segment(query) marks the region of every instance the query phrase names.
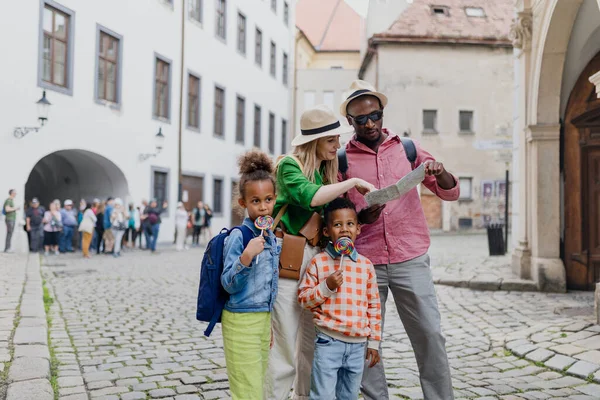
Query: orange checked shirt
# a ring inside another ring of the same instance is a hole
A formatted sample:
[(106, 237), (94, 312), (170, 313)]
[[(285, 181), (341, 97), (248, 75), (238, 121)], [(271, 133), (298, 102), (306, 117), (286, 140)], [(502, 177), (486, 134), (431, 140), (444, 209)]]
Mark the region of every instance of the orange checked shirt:
[(327, 287), (326, 278), (339, 268), (340, 257), (333, 258), (329, 251), (324, 251), (313, 258), (299, 287), (299, 302), (305, 308), (312, 310), (314, 322), (318, 329), (331, 336), (342, 341), (351, 342), (363, 342), (368, 340), (368, 348), (378, 349), (381, 338), (381, 313), (378, 287), (374, 267), (370, 260), (359, 254), (354, 257), (344, 257), (343, 264), (343, 272), (344, 282), (336, 291), (332, 291)]

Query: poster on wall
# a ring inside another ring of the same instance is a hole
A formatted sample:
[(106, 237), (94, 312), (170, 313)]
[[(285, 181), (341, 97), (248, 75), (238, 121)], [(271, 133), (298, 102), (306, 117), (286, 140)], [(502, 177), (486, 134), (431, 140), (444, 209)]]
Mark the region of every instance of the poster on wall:
[(486, 201), (490, 200), (494, 195), (494, 181), (485, 180), (481, 182), (482, 186), (482, 187), (481, 191), (483, 200)]

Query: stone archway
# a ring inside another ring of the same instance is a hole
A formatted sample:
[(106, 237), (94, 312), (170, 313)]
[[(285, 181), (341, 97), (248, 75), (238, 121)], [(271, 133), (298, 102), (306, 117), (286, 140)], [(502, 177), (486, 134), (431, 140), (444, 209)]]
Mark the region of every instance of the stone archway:
[(27, 202), (36, 196), (45, 207), (54, 199), (72, 199), (75, 203), (82, 199), (91, 200), (95, 198), (105, 199), (110, 196), (126, 198), (129, 192), (127, 181), (124, 174), (113, 162), (106, 158), (90, 151), (76, 149), (62, 150), (47, 155), (37, 162), (29, 175), (25, 188), (25, 198)]

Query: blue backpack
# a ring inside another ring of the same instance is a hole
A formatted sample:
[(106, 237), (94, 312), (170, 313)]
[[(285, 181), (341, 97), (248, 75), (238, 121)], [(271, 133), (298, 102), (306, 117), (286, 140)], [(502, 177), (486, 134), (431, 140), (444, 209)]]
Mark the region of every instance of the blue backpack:
[(205, 251), (202, 262), (200, 274), (200, 280), (198, 293), (196, 319), (199, 321), (210, 322), (204, 333), (205, 336), (210, 336), (215, 325), (221, 321), (221, 315), (225, 305), (229, 298), (229, 294), (222, 286), (221, 281), (221, 277), (224, 267), (224, 248), (225, 240), (235, 229), (239, 229), (243, 236), (243, 246), (246, 247), (254, 235), (250, 228), (243, 226), (238, 226), (229, 230), (225, 228), (220, 231), (220, 233), (211, 239)]

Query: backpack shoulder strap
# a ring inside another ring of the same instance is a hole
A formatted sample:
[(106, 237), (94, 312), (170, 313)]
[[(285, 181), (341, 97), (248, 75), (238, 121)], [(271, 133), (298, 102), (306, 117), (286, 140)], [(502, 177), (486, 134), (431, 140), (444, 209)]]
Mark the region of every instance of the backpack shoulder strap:
[(417, 152), (416, 147), (412, 139), (411, 139), (407, 137), (400, 137), (401, 142), (404, 148), (407, 158), (411, 164), (414, 170), (414, 163), (416, 162), (417, 156)]
[(338, 150), (337, 154), (338, 160), (338, 170), (339, 170), (341, 174), (343, 179), (346, 180), (347, 176), (346, 175), (348, 168), (348, 162), (347, 158), (346, 149), (347, 148), (343, 147)]
[(246, 226), (242, 225), (241, 226), (237, 226), (233, 228), (230, 232), (230, 235), (233, 230), (238, 229), (241, 231), (243, 238), (243, 247), (245, 248), (248, 244), (254, 237), (254, 234), (250, 228)]

